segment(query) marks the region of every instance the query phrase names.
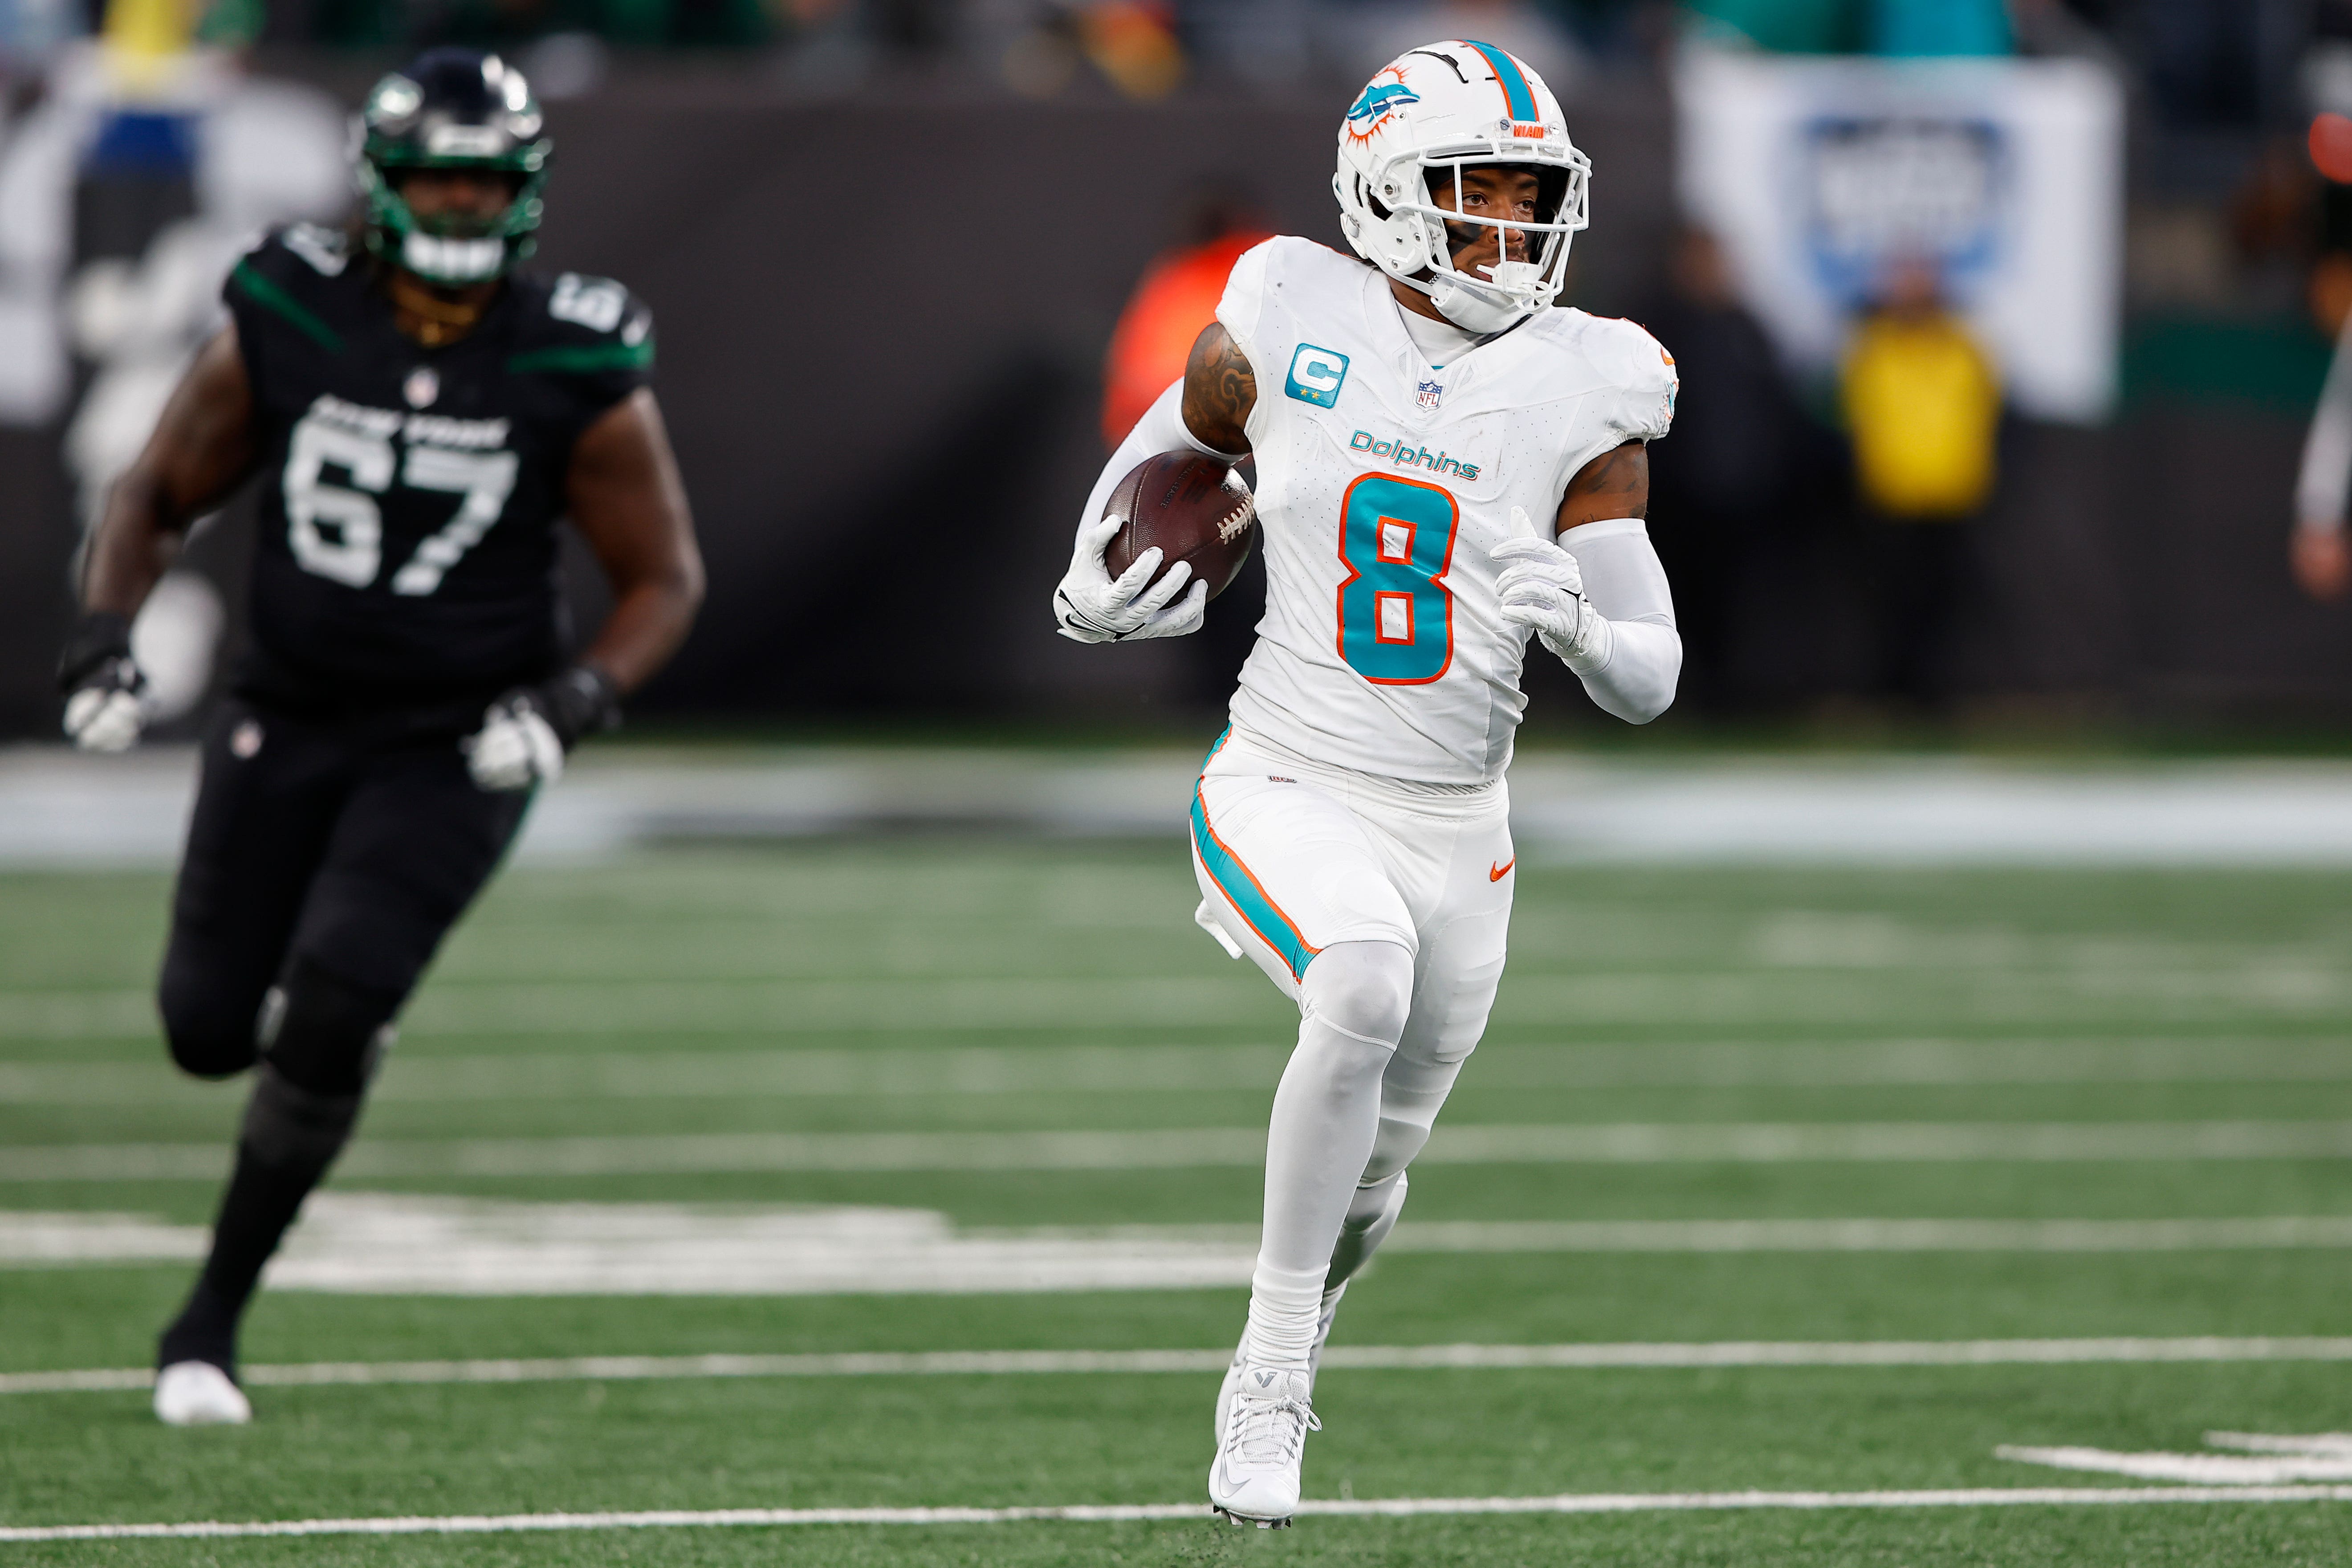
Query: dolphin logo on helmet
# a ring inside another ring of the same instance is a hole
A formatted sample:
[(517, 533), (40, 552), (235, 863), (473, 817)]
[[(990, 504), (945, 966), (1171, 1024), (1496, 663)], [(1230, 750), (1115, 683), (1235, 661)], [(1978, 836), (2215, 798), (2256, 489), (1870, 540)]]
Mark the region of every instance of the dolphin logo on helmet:
[[(1429, 295), (1442, 315), (1468, 331), (1483, 334), (1504, 331), (1551, 304), (1560, 291), (1571, 236), (1587, 226), (1591, 161), (1571, 142), (1557, 100), (1537, 74), (1508, 52), (1492, 44), (1454, 38), (1408, 51), (1376, 74), (1342, 121), (1333, 189), (1340, 207), (1343, 230), (1356, 252), (1392, 278)], [(1464, 168), (1492, 163), (1522, 164), (1538, 174), (1540, 192), (1536, 216), (1527, 223), (1466, 216), (1436, 205), (1431, 182), (1433, 170), (1458, 190)], [(1517, 229), (1528, 234), (1532, 258), (1461, 271), (1453, 265), (1449, 225)]]
[(1347, 112), (1348, 132), (1360, 138), (1368, 136), (1396, 107), (1420, 102), (1420, 96), (1400, 80), (1383, 82), (1377, 76), (1365, 89)]

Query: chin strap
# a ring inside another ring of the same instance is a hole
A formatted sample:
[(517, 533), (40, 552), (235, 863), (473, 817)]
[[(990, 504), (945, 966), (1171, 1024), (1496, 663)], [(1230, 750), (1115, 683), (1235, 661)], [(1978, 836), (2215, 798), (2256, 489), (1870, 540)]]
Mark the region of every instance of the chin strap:
[(1465, 330), (1484, 336), (1506, 330), (1542, 309), (1539, 300), (1510, 292), (1515, 287), (1533, 282), (1539, 270), (1535, 263), (1504, 262), (1493, 268), (1495, 282), (1490, 286), (1455, 275), (1438, 274), (1425, 288), (1433, 302), (1445, 318)]

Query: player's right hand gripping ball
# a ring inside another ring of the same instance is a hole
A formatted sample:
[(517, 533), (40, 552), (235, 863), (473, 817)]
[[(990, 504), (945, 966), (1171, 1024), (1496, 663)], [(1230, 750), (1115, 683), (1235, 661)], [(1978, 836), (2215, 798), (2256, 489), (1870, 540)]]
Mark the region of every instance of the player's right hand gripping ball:
[(63, 726), (66, 734), (82, 750), (117, 753), (135, 745), (145, 721), (147, 682), (131, 650), (129, 619), (120, 615), (100, 612), (84, 616), (69, 638), (59, 662), (58, 686), (67, 698)]
[(1192, 582), (1191, 593), (1183, 593), (1192, 575), (1189, 563), (1179, 563), (1154, 583), (1150, 581), (1162, 562), (1162, 552), (1155, 547), (1143, 552), (1117, 579), (1109, 575), (1105, 558), (1106, 549), (1127, 520), (1112, 514), (1085, 527), (1078, 534), (1071, 563), (1055, 595), (1057, 629), (1061, 636), (1087, 644), (1189, 635), (1200, 627), (1205, 620), (1206, 585)]
[(1192, 452), (1169, 452), (1145, 459), (1113, 489), (1101, 518), (1081, 530), (1069, 572), (1055, 593), (1056, 619), (1061, 635), (1087, 643), (1187, 635), (1203, 624), (1206, 602), (1226, 588), (1249, 553), (1256, 520), (1251, 493), (1226, 464)]

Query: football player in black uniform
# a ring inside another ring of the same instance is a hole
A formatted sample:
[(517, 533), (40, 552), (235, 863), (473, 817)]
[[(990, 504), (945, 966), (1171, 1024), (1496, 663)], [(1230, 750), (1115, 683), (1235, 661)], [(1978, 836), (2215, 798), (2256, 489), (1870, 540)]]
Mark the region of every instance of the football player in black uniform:
[[(648, 310), (618, 283), (569, 273), (549, 280), (509, 271), (531, 247), (551, 143), (523, 79), (493, 56), (438, 48), (376, 85), (362, 113), (358, 172), (367, 207), (353, 237), (302, 226), (275, 234), (238, 264), (225, 289), (230, 321), (196, 357), (140, 459), (113, 488), (85, 563), (82, 616), (60, 663), (68, 733), (91, 750), (121, 750), (138, 736), (142, 684), (128, 627), (188, 525), (258, 475), (261, 524), (250, 580), (251, 651), (209, 731), (160, 984), (162, 1018), (174, 1061), (205, 1079), (258, 1068), (208, 1258), (187, 1305), (161, 1337), (156, 1412), (174, 1425), (250, 1417), (234, 1377), (237, 1323), (265, 1260), (348, 1138), (396, 1016), (443, 937), (486, 881), (517, 831), (535, 785), (555, 778), (572, 742), (615, 721), (618, 699), (653, 675), (688, 631), (704, 581), (687, 503), (649, 382), (654, 344)], [(610, 618), (575, 662), (563, 658), (553, 527), (568, 516), (599, 559), (615, 596)]]

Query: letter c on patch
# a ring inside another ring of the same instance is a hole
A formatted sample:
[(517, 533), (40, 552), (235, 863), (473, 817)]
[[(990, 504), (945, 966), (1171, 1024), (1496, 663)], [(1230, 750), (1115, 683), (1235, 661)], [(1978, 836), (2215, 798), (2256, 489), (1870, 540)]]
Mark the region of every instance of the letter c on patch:
[(1287, 396), (1327, 409), (1335, 405), (1349, 363), (1348, 355), (1303, 342), (1295, 352), (1285, 384)]

